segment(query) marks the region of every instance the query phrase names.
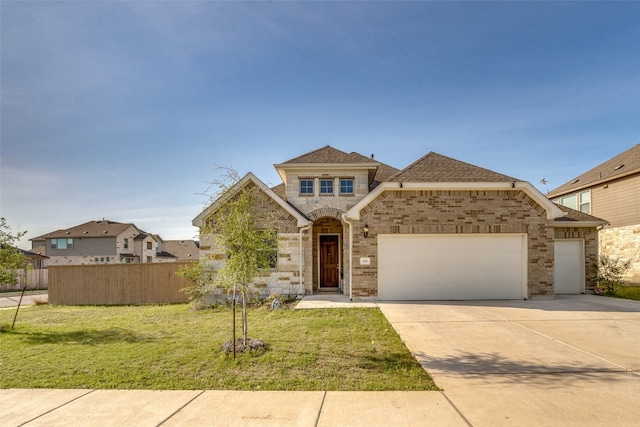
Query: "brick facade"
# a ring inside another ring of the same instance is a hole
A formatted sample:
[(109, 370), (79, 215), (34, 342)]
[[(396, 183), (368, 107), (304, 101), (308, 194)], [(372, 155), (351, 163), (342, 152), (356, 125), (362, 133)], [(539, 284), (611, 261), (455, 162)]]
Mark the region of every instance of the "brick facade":
[[(354, 298), (378, 298), (378, 235), (518, 235), (521, 242), (526, 241), (526, 261), (523, 247), (519, 246), (526, 271), (526, 297), (554, 297), (554, 251), (556, 239), (583, 239), (585, 243), (585, 275), (587, 292), (594, 288), (595, 280), (594, 271), (589, 267), (597, 261), (597, 227), (605, 221), (574, 211), (560, 209), (528, 183), (431, 152), (401, 171), (355, 153), (345, 153), (328, 146), (275, 166), (284, 184), (270, 189), (250, 173), (236, 185), (234, 191), (257, 187), (263, 196), (257, 201), (255, 214), (259, 221), (268, 221), (278, 228), (279, 256), (277, 268), (256, 279), (255, 285), (264, 293), (292, 293), (310, 294), (320, 290), (319, 279), (321, 269), (318, 249), (322, 235), (338, 235), (340, 247), (340, 291)], [(212, 246), (210, 239), (202, 236), (201, 257), (209, 257), (221, 267), (226, 255)], [(193, 225), (200, 227), (215, 217), (217, 210), (224, 200), (218, 200), (194, 219)], [(353, 191), (338, 189), (341, 180), (353, 179)], [(335, 284), (335, 276), (328, 270), (326, 289), (332, 289)], [(300, 179), (308, 180), (302, 192)], [(365, 223), (368, 227), (368, 237), (363, 236)], [(524, 271), (521, 277), (521, 286), (525, 286)], [(335, 259), (327, 262), (334, 269)]]
[[(377, 234), (440, 234), (527, 233), (528, 253), (528, 296), (551, 297), (554, 293), (553, 285), (554, 239), (553, 220), (548, 220), (545, 209), (521, 191), (513, 190), (488, 191), (410, 190), (386, 190), (362, 210), (360, 221), (354, 221), (352, 287), (353, 297), (377, 297)], [(367, 256), (371, 261), (370, 266), (360, 266), (356, 259)], [(360, 231), (366, 222), (369, 227), (369, 237), (365, 239)]]

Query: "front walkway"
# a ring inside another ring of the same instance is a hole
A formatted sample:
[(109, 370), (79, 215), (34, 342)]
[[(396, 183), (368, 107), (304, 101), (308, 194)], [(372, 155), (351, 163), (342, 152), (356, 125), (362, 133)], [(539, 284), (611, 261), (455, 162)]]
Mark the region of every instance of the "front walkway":
[(377, 302), (371, 301), (351, 301), (347, 295), (335, 293), (321, 293), (318, 294), (306, 296), (296, 305), (295, 309), (315, 309), (338, 308), (374, 308), (378, 307)]

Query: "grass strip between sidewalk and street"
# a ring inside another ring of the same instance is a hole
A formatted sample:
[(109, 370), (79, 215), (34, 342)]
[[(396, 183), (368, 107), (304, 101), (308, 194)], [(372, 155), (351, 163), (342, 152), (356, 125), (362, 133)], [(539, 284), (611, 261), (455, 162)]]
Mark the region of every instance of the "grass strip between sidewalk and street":
[[(437, 386), (414, 358), (379, 310), (362, 308), (297, 310), (286, 309), (270, 311), (263, 307), (249, 310), (249, 337), (262, 339), (269, 347), (263, 354), (239, 354), (235, 360), (220, 350), (220, 346), (231, 338), (231, 309), (223, 307), (192, 312), (187, 305), (141, 306), (76, 306), (70, 307), (41, 305), (19, 313), (15, 329), (0, 333), (0, 388), (191, 389), (266, 390), (437, 390)], [(0, 325), (10, 324), (13, 310), (0, 311)]]

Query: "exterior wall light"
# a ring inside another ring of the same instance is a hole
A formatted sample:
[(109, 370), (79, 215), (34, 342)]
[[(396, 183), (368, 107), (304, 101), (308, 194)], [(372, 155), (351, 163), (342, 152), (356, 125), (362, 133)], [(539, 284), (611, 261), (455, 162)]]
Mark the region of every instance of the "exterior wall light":
[(369, 228), (367, 223), (365, 223), (363, 231), (363, 234), (364, 238), (368, 238), (369, 234)]

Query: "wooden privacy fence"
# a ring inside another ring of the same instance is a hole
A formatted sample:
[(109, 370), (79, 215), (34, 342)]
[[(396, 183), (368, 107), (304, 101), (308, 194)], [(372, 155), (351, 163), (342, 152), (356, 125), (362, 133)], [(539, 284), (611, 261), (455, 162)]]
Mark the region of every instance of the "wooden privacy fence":
[(140, 304), (166, 304), (187, 302), (188, 298), (180, 289), (193, 285), (189, 281), (176, 275), (179, 266), (191, 263), (144, 263), (138, 264), (56, 266), (49, 267), (49, 285), (48, 300), (50, 304), (67, 305), (117, 305)]
[(0, 284), (0, 291), (21, 291), (26, 281), (26, 290), (33, 290), (48, 289), (48, 269), (33, 269), (31, 270), (21, 270), (18, 275), (19, 283), (15, 285), (4, 284)]

